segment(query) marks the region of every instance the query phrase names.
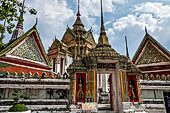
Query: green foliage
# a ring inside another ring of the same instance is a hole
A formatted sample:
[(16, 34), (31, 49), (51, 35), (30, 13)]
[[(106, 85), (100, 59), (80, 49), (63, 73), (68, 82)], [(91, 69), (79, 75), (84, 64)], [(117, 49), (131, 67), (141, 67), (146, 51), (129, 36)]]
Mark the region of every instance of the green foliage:
[(13, 98), (14, 102), (18, 102), (19, 98), (20, 97), (16, 96)]
[(29, 99), (29, 97), (24, 95), (24, 94), (19, 95), (18, 93), (19, 93), (18, 89), (15, 89), (13, 93), (11, 94), (14, 96), (13, 99), (15, 101), (10, 103), (14, 105), (9, 109), (9, 112), (18, 112), (27, 111), (28, 109), (24, 104), (20, 104), (18, 103), (19, 99), (23, 99), (21, 100), (26, 99), (24, 100)]
[(15, 88), (14, 93), (18, 93), (19, 92), (17, 88), (16, 90)]
[(13, 93), (11, 94), (15, 97), (13, 97), (14, 103), (17, 103), (21, 97), (22, 101), (24, 99), (29, 99), (29, 97), (24, 95), (24, 94), (19, 95), (18, 93), (19, 93), (18, 89), (15, 89)]
[(0, 24), (1, 41), (4, 37), (5, 37), (3, 33), (7, 32), (6, 31), (10, 34), (12, 33), (12, 30), (15, 26), (14, 22), (19, 20), (22, 21), (24, 20), (20, 17), (19, 11), (21, 13), (27, 13), (24, 10), (26, 7), (27, 9), (30, 13), (31, 14), (36, 15), (37, 11), (35, 9), (31, 8), (29, 8), (23, 5), (24, 4), (18, 1), (20, 0), (0, 0), (0, 21), (3, 21)]
[(17, 105), (13, 105), (9, 110), (9, 112), (19, 112), (28, 111), (28, 108), (23, 104), (15, 104)]
[(29, 99), (29, 96), (24, 96), (25, 101), (26, 100)]
[(34, 15), (38, 14), (37, 13), (37, 11), (36, 10), (32, 8), (32, 9), (29, 10), (30, 13)]

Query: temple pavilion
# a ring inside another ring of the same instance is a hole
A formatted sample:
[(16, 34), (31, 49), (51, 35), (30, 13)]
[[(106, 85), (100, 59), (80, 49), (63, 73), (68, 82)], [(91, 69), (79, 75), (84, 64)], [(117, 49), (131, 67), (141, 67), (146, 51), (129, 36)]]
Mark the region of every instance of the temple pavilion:
[[(123, 107), (122, 102), (141, 102), (141, 96), (139, 86), (140, 88), (139, 79), (142, 72), (131, 62), (127, 50), (127, 56), (121, 55), (112, 48), (110, 44), (105, 30), (103, 14), (102, 1), (101, 2), (101, 20), (100, 35), (98, 39), (98, 43), (95, 42), (91, 29), (87, 31), (84, 29), (84, 25), (81, 20), (80, 16), (81, 17), (79, 5), (79, 0), (78, 3), (78, 7), (77, 18), (74, 24), (72, 29), (68, 27), (61, 41), (55, 39), (48, 51), (48, 56), (50, 61), (53, 65), (53, 70), (57, 73), (62, 75), (64, 73), (68, 73), (70, 80), (70, 86), (69, 99), (71, 104), (94, 103), (96, 103), (96, 108), (101, 109), (105, 109), (119, 113), (123, 113)], [(72, 63), (68, 66), (68, 59), (72, 59)], [(107, 105), (103, 107), (99, 104), (104, 104)]]

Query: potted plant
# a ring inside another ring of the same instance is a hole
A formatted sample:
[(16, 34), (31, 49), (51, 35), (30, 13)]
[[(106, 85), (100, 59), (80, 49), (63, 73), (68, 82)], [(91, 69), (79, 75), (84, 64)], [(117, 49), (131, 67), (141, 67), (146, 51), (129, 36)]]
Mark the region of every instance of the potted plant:
[(12, 92), (14, 102), (13, 100), (12, 104), (12, 108), (11, 106), (10, 109), (9, 108), (8, 113), (31, 113), (30, 109), (29, 111), (25, 104), (20, 103), (19, 100), (20, 99), (24, 100), (25, 99), (29, 99), (29, 97), (22, 94), (23, 95), (19, 95), (18, 92), (18, 90), (16, 90), (18, 89), (14, 90), (13, 94)]

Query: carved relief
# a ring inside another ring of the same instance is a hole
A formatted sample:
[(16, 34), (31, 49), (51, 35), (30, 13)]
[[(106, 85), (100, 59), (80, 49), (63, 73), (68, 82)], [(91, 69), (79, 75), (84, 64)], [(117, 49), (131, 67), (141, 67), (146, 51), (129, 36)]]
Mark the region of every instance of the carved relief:
[(98, 63), (97, 66), (97, 68), (110, 68), (115, 69), (115, 64), (113, 63)]
[(166, 76), (164, 75), (162, 75), (161, 78), (161, 80), (166, 80)]
[(143, 75), (141, 75), (140, 78), (142, 81), (144, 79)]
[(164, 55), (163, 56), (161, 52), (160, 52), (149, 42), (146, 46), (146, 47), (141, 57), (140, 58), (137, 63), (138, 65), (141, 64), (149, 64), (153, 63), (164, 62), (169, 61)]
[(155, 80), (155, 78), (153, 74), (150, 75), (150, 80)]
[(148, 74), (145, 74), (144, 77), (145, 80), (149, 80), (149, 78)]
[(170, 75), (168, 73), (167, 78), (167, 80), (170, 81)]
[(160, 80), (160, 77), (157, 73), (156, 78), (156, 80)]

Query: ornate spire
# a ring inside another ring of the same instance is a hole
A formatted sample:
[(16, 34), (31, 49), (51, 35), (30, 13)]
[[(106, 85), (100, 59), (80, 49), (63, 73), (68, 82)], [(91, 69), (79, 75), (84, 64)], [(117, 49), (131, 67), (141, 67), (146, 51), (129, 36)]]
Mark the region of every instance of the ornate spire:
[(111, 46), (108, 41), (108, 38), (106, 34), (104, 25), (103, 14), (102, 1), (102, 0), (101, 1), (101, 27), (100, 36), (98, 41), (98, 45), (96, 46), (106, 46), (111, 47)]
[(80, 0), (78, 0), (78, 9), (77, 16), (81, 16), (80, 13), (80, 9), (79, 4), (80, 6)]
[(77, 18), (74, 24), (73, 25), (74, 29), (77, 30), (77, 29), (81, 30), (85, 27), (84, 26), (82, 23), (80, 16), (81, 16), (80, 11), (80, 1), (78, 0), (78, 7)]
[(20, 12), (20, 17), (15, 30), (14, 30), (10, 41), (16, 40), (18, 37), (24, 34), (23, 29), (23, 20), (24, 6), (25, 0), (23, 0), (23, 4), (21, 14)]
[(100, 34), (103, 33), (101, 34), (106, 34), (105, 30), (103, 17), (103, 13), (102, 0), (101, 1), (101, 30)]
[(128, 50), (127, 37), (125, 36), (126, 49), (126, 55), (128, 59), (130, 59)]

